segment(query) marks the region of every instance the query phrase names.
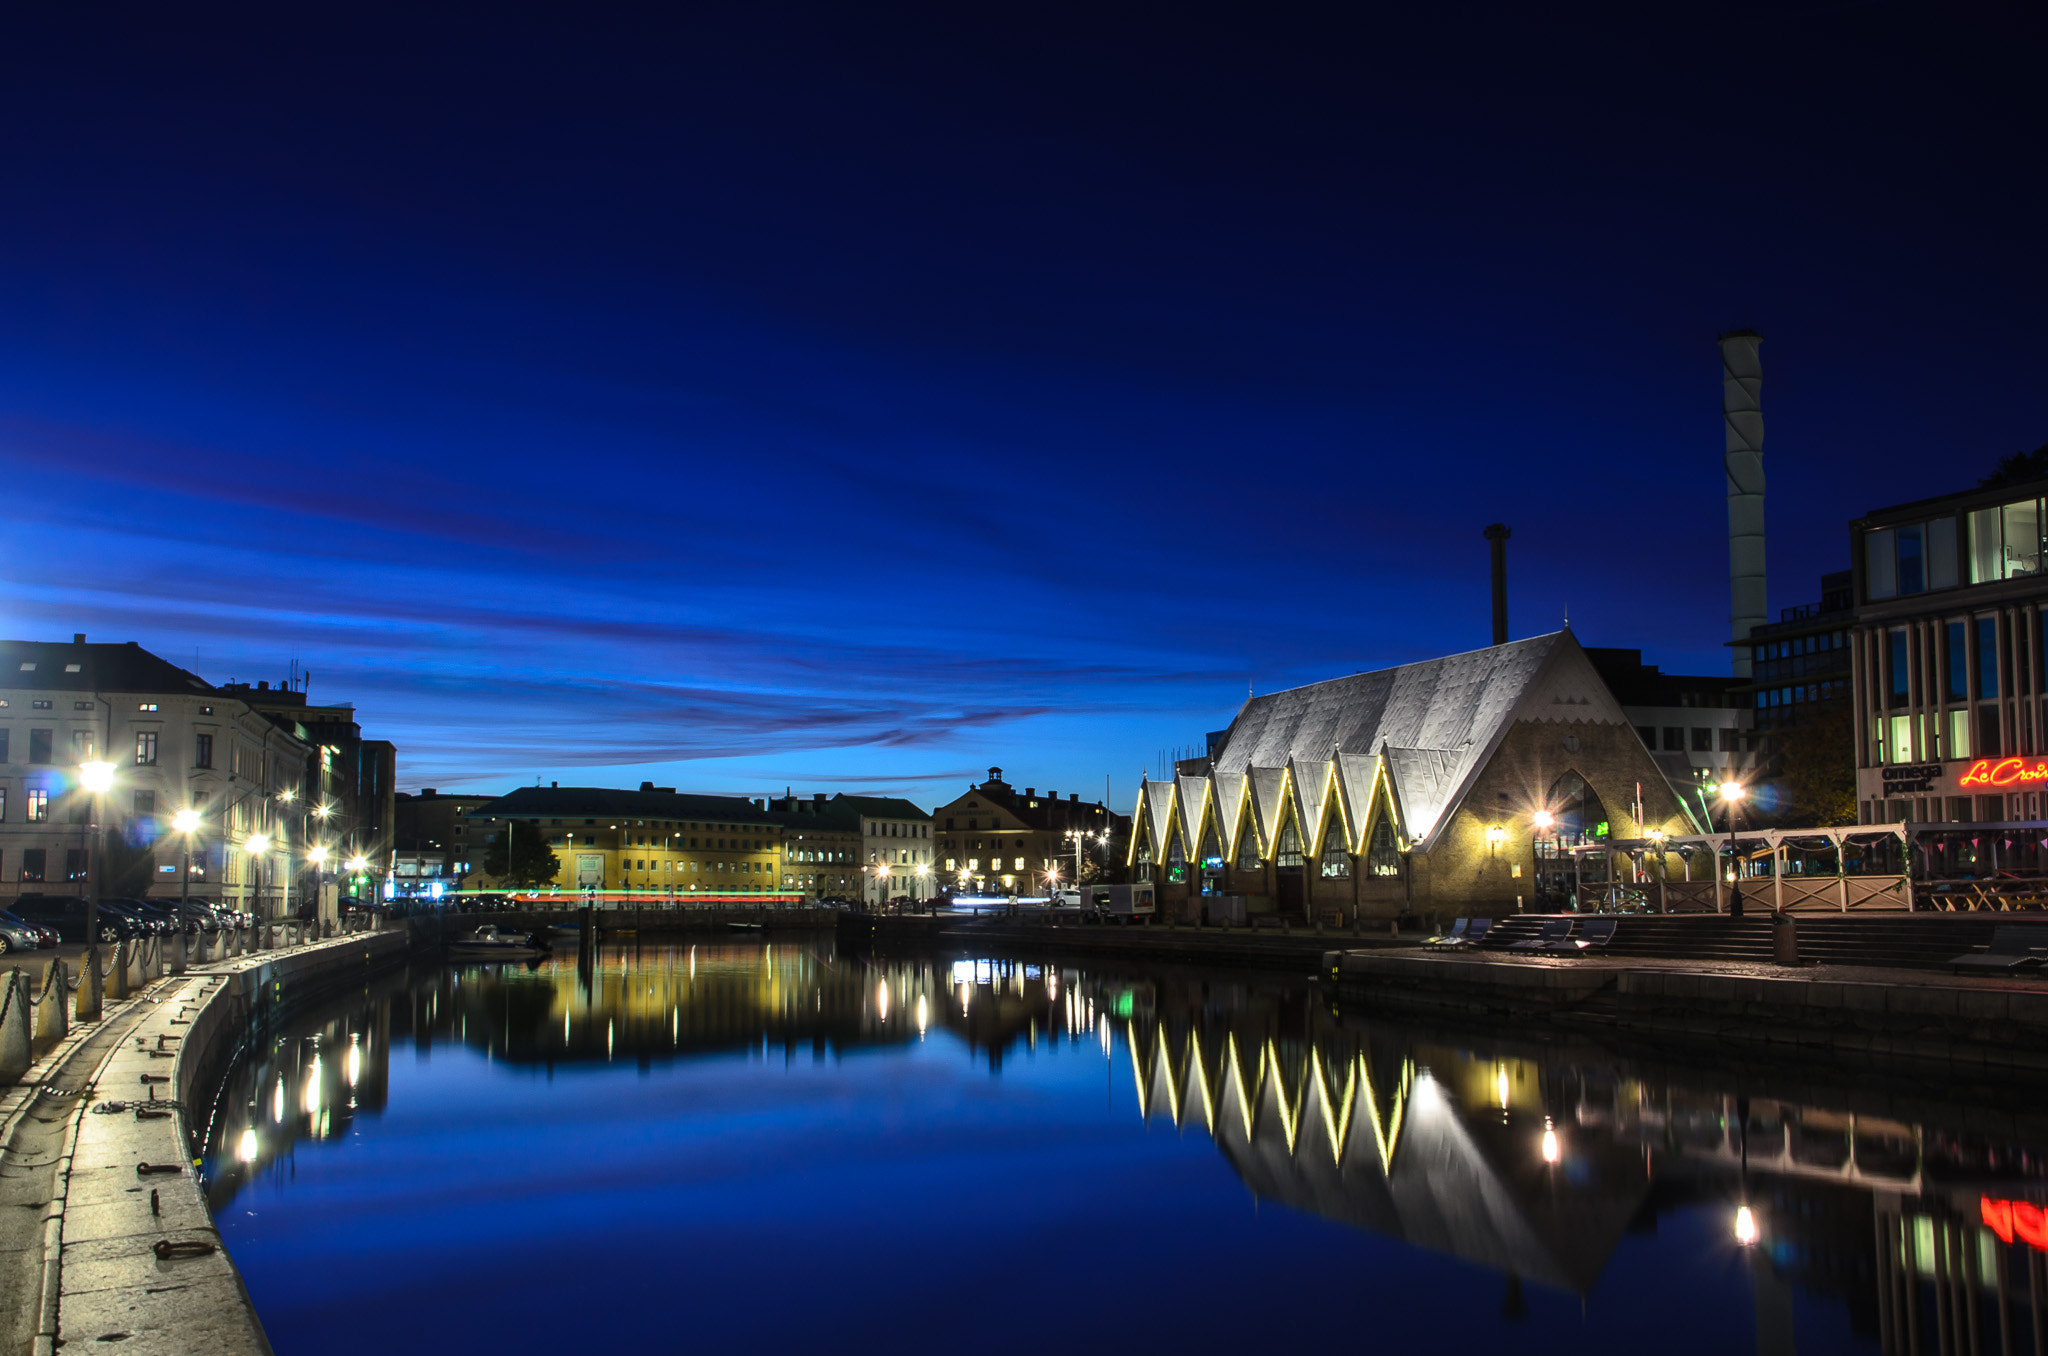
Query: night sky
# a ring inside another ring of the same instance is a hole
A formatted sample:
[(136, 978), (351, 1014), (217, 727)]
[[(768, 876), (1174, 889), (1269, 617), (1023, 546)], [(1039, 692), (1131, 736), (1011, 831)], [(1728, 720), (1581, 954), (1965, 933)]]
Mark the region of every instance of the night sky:
[(993, 763), (1018, 783), (1097, 795), (1228, 722), (1244, 695), (1487, 643), (1485, 523), (1509, 521), (1513, 633), (1571, 624), (1585, 643), (1636, 646), (1670, 670), (1727, 671), (1718, 330), (1762, 331), (1772, 608), (1812, 600), (1862, 510), (1973, 485), (1998, 456), (2048, 441), (2044, 38), (2039, 5), (1935, 10), (1901, 3), (1500, 8), (775, 5), (653, 9), (16, 6), (0, 39), (0, 405), (7, 636), (137, 641), (217, 681), (282, 678), (296, 657), (317, 700), (353, 700), (367, 733), (399, 744), (401, 785), (492, 789), (538, 778), (748, 793), (848, 789), (948, 798)]

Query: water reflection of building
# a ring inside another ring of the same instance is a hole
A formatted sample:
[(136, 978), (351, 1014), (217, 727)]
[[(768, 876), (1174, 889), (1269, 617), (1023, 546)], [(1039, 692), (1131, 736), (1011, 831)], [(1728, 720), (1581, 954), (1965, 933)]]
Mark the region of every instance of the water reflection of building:
[[(1919, 1087), (1897, 1093), (1847, 1080), (1831, 1088), (1751, 1070), (1733, 1075), (1644, 1065), (1589, 1047), (1567, 1049), (1342, 1020), (1295, 991), (1150, 978), (1145, 1001), (1104, 1015), (1129, 1053), (1140, 1115), (1207, 1132), (1256, 1195), (1503, 1272), (1512, 1307), (1524, 1280), (1587, 1297), (1627, 1235), (1678, 1209), (1703, 1208), (1725, 1220), (1724, 1247), (1736, 1253), (1738, 1210), (1750, 1209), (1760, 1349), (1789, 1340), (1794, 1289), (1844, 1304), (1855, 1330), (1890, 1351), (2048, 1351), (2048, 1121), (1979, 1106), (1943, 1107)], [(1113, 990), (1116, 981), (1068, 974), (1075, 990)]]

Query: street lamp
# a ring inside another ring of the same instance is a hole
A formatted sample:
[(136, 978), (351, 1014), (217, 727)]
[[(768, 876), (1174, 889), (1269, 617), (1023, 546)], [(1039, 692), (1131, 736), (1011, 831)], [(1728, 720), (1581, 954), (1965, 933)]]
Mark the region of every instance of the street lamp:
[(191, 868), (192, 836), (200, 828), (201, 816), (196, 810), (187, 808), (176, 812), (172, 820), (173, 828), (183, 837), (183, 874), (181, 878), (181, 926), (184, 909), (189, 901), (189, 887)]
[[(82, 763), (79, 768), (79, 784), (91, 794), (91, 823), (89, 827), (86, 918), (87, 946), (86, 961), (92, 968), (87, 977), (88, 984), (81, 984), (81, 996), (90, 985), (93, 995), (90, 1017), (96, 1020), (100, 1015), (98, 1000), (98, 960), (99, 926), (98, 907), (104, 863), (103, 822), (103, 797), (113, 784), (115, 770), (113, 763), (95, 760)], [(80, 1017), (89, 1015), (81, 1010)]]
[(1729, 917), (1743, 917), (1743, 907), (1735, 831), (1736, 813), (1746, 793), (1746, 788), (1740, 783), (1732, 780), (1720, 783), (1718, 793), (1726, 808), (1729, 841), (1731, 890), (1730, 894)]

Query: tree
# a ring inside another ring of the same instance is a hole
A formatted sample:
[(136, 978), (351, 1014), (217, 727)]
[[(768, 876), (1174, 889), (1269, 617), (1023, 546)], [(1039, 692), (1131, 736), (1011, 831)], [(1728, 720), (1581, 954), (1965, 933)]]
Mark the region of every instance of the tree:
[(516, 820), (506, 820), (502, 830), (491, 838), (486, 847), (483, 864), (485, 874), (514, 886), (528, 889), (553, 882), (559, 870), (559, 862), (539, 823), (521, 826)]
[(1808, 707), (1801, 723), (1776, 736), (1781, 784), (1790, 797), (1790, 819), (1801, 826), (1822, 827), (1856, 823), (1857, 805), (1853, 716), (1848, 701), (1837, 699)]
[(2048, 479), (2048, 444), (2044, 444), (2030, 452), (2016, 452), (2000, 459), (1991, 473), (1980, 481), (1980, 488), (1996, 488)]
[(116, 827), (107, 831), (102, 858), (104, 877), (101, 893), (104, 897), (121, 898), (140, 898), (145, 896), (155, 882), (156, 875), (153, 845), (148, 842), (132, 843), (127, 833)]

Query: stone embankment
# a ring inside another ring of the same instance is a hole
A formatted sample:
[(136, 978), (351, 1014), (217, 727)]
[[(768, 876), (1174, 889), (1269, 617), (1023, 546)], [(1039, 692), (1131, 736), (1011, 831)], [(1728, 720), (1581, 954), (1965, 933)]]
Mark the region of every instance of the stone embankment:
[(888, 951), (937, 948), (1022, 950), (1238, 967), (1311, 970), (1334, 944), (1348, 948), (1413, 947), (1418, 935), (1299, 927), (1290, 930), (1207, 927), (1154, 922), (1149, 924), (1086, 923), (1039, 916), (967, 918), (955, 914), (874, 916), (842, 913), (837, 936), (844, 945)]
[[(0, 1100), (0, 1177), (22, 1205), (37, 1207), (34, 1228), (0, 1271), (0, 1301), (14, 1300), (13, 1350), (52, 1354), (60, 1345), (117, 1344), (121, 1352), (267, 1353), (268, 1342), (208, 1212), (191, 1152), (203, 1113), (197, 1104), (251, 1032), (288, 1004), (351, 982), (406, 955), (409, 941), (403, 930), (314, 940), (294, 925), (212, 940), (209, 949), (235, 952), (224, 959), (183, 955), (182, 947), (121, 947), (98, 977), (89, 973), (73, 991), (56, 963), (35, 984), (24, 971), (0, 972), (7, 1004), (25, 1003), (34, 1020), (22, 1024), (13, 1006), (0, 1013), (0, 1052), (17, 1082)], [(97, 977), (104, 983), (104, 1010), (98, 1020), (71, 1022), (67, 1011), (99, 1008)], [(17, 1064), (24, 1040), (30, 1059)]]
[(1434, 954), (1414, 948), (1397, 951), (1331, 951), (1321, 962), (1342, 1003), (1359, 1007), (1452, 1015), (1493, 1025), (1541, 1023), (1589, 1034), (1601, 1033), (1680, 1046), (1694, 1045), (1923, 1065), (1961, 1076), (2030, 1074), (2048, 1070), (2048, 985), (2037, 979), (1960, 977), (1927, 970), (1838, 965), (1783, 967), (1764, 964), (1582, 957), (1557, 959), (1520, 958), (1497, 954)]

